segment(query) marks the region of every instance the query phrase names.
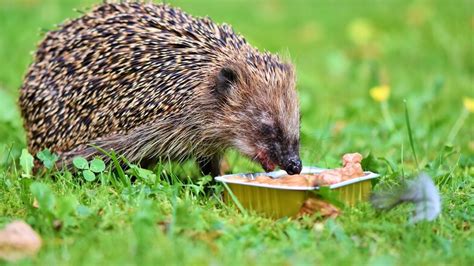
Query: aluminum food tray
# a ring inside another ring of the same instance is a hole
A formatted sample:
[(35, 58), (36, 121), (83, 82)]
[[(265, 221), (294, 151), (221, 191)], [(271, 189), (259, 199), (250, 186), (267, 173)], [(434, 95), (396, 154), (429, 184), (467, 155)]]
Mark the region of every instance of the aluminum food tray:
[[(265, 173), (254, 173), (226, 175), (215, 177), (215, 181), (226, 183), (232, 193), (243, 207), (248, 210), (252, 210), (265, 216), (274, 218), (289, 217), (295, 217), (303, 204), (309, 197), (318, 197), (311, 191), (319, 189), (319, 186), (307, 187), (287, 186), (255, 183), (236, 180), (230, 178), (237, 176), (254, 179), (258, 176), (266, 175), (274, 178), (278, 178), (288, 175), (284, 170)], [(371, 179), (377, 178), (380, 175), (367, 171), (365, 171), (363, 176), (328, 186), (329, 188), (338, 192), (337, 195), (339, 200), (350, 206), (362, 201), (367, 201), (370, 195), (372, 188)], [(301, 174), (316, 174), (329, 169), (305, 166), (302, 170)], [(226, 189), (224, 192), (224, 200), (229, 203), (233, 203), (232, 196)]]

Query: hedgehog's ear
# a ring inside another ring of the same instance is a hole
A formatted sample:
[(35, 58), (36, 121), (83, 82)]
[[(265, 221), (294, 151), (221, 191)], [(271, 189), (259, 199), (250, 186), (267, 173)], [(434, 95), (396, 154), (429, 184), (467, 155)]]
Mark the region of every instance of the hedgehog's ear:
[(225, 67), (221, 69), (217, 75), (216, 79), (216, 83), (213, 90), (217, 97), (225, 97), (229, 92), (230, 91), (237, 80), (238, 76), (235, 70), (232, 69), (227, 67)]

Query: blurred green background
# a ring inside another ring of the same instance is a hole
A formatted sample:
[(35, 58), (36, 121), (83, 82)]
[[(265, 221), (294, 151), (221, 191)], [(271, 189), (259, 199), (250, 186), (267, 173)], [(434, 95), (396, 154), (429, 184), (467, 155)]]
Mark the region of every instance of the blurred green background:
[[(316, 163), (349, 150), (367, 152), (372, 151), (384, 157), (400, 160), (400, 148), (408, 146), (405, 124), (403, 100), (406, 100), (413, 126), (414, 137), (420, 157), (429, 160), (436, 156), (435, 151), (445, 144), (452, 128), (463, 109), (463, 97), (474, 97), (473, 83), (474, 57), (472, 36), (474, 24), (472, 1), (360, 1), (225, 1), (201, 0), (196, 1), (169, 1), (173, 4), (196, 16), (209, 16), (218, 23), (225, 22), (230, 24), (252, 44), (260, 49), (278, 53), (290, 58), (296, 64), (302, 117), (302, 153), (306, 163)], [(45, 32), (66, 19), (81, 15), (73, 9), (87, 11), (97, 1), (47, 0), (0, 0), (0, 143), (24, 146), (24, 140), (20, 120), (15, 104), (23, 76), (32, 60), (32, 53)], [(389, 114), (394, 123), (394, 127), (387, 126), (379, 104), (369, 97), (369, 89), (380, 84), (388, 84), (391, 89), (388, 105)], [(453, 143), (465, 152), (473, 153), (473, 119), (471, 114), (464, 122)]]
[[(321, 0), (225, 1), (214, 0), (168, 1), (195, 16), (209, 16), (216, 22), (230, 24), (254, 46), (290, 57), (296, 66), (302, 118), (301, 133), (303, 162), (320, 166), (339, 166), (342, 153), (357, 151), (370, 156), (363, 167), (381, 174), (380, 184), (396, 184), (404, 177), (424, 169), (434, 178), (443, 198), (443, 213), (436, 221), (415, 226), (404, 226), (410, 209), (402, 207), (386, 214), (376, 213), (367, 203), (344, 209), (344, 215), (324, 223), (309, 219), (272, 221), (252, 214), (246, 215), (224, 205), (218, 196), (207, 196), (202, 191), (202, 182), (170, 182), (157, 171), (158, 178), (152, 183), (135, 182), (126, 186), (87, 182), (67, 172), (51, 172), (33, 184), (56, 197), (58, 206), (52, 212), (67, 209), (66, 214), (50, 214), (51, 210), (32, 208), (31, 178), (19, 178), (22, 172), (16, 164), (21, 149), (25, 147), (24, 133), (16, 104), (18, 92), (36, 46), (46, 31), (68, 18), (75, 18), (101, 0), (0, 0), (0, 225), (15, 219), (27, 220), (45, 238), (45, 246), (38, 257), (22, 264), (124, 265), (142, 264), (242, 265), (253, 264), (314, 265), (318, 263), (341, 265), (473, 265), (474, 161), (474, 72), (474, 2), (461, 0), (385, 1), (346, 0), (340, 1)], [(230, 152), (230, 165), (233, 172), (253, 171), (261, 168)], [(407, 116), (411, 123), (413, 142), (409, 140)], [(63, 228), (56, 228), (53, 221), (59, 220)], [(190, 176), (198, 176), (191, 165)]]

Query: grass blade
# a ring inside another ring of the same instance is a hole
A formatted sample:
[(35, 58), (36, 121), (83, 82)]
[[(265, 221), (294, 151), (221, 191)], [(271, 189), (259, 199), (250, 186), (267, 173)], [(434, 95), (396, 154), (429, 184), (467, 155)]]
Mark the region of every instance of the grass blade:
[(409, 115), (408, 111), (407, 102), (408, 101), (404, 100), (405, 112), (405, 119), (407, 127), (409, 138), (410, 145), (412, 150), (415, 161), (417, 168), (419, 168), (419, 166), (416, 151), (414, 145), (413, 136), (411, 127), (409, 119)]
[(244, 207), (242, 206), (240, 202), (229, 187), (225, 182), (222, 182), (223, 185), (229, 194), (232, 200), (239, 210), (243, 215), (247, 216), (248, 214)]

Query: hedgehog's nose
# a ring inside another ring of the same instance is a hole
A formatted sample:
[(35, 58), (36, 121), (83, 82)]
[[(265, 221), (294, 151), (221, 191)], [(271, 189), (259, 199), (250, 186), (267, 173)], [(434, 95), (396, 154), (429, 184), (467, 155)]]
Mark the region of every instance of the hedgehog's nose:
[(294, 158), (290, 158), (286, 163), (286, 165), (284, 169), (289, 175), (299, 174), (302, 170), (302, 164), (301, 160), (297, 157), (292, 157)]

